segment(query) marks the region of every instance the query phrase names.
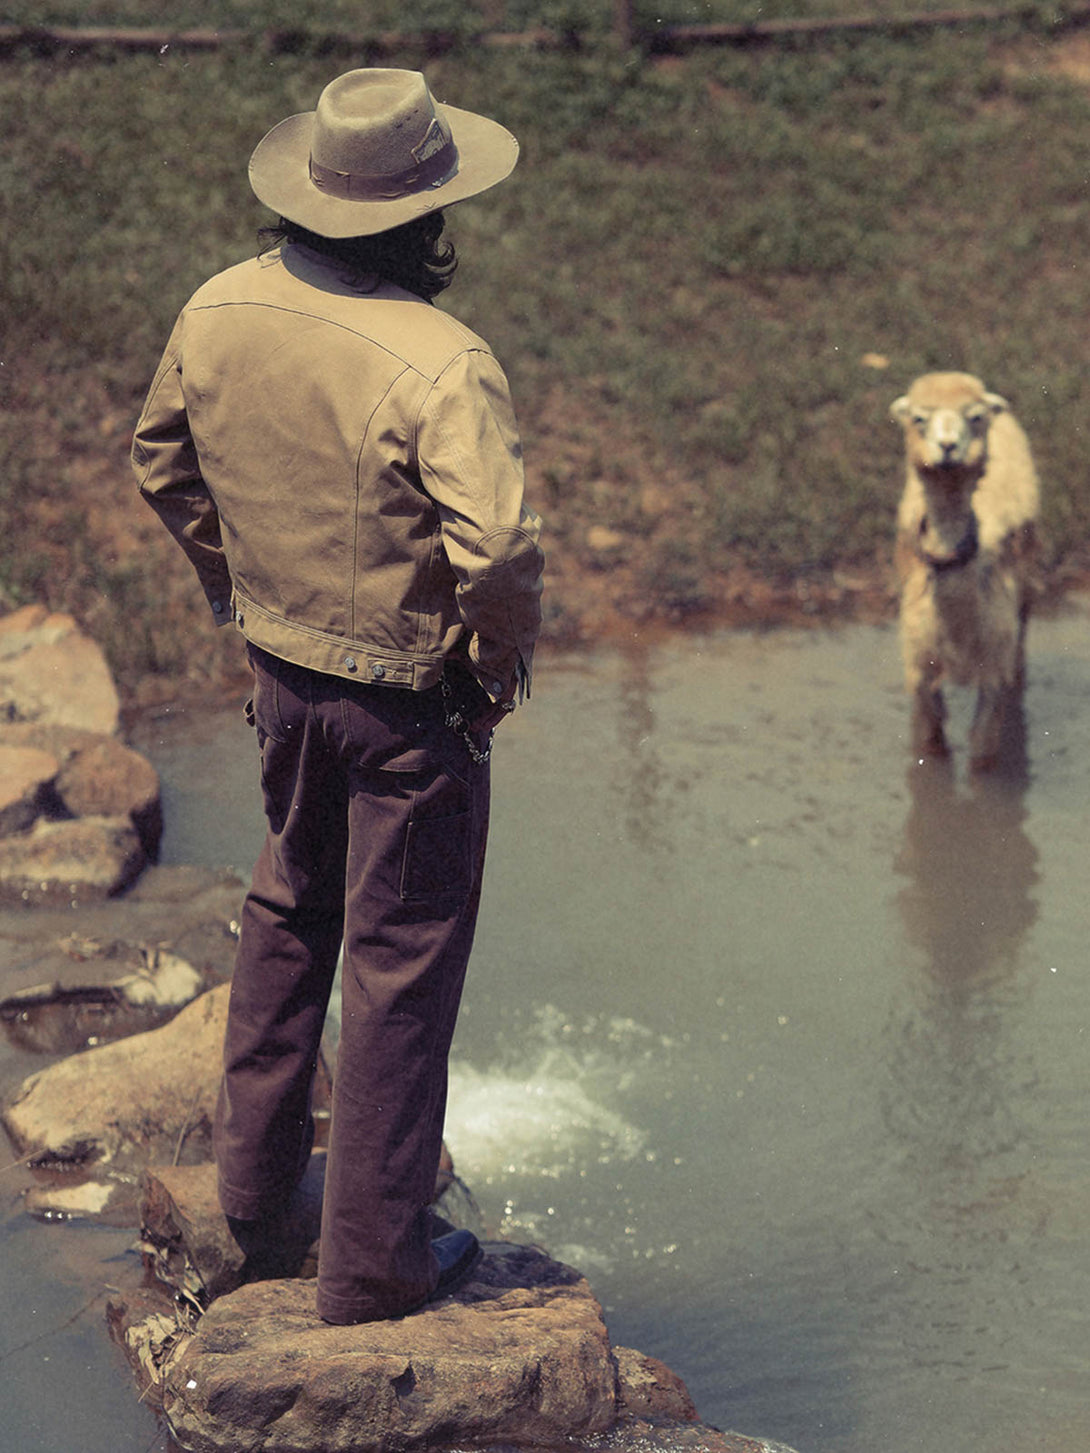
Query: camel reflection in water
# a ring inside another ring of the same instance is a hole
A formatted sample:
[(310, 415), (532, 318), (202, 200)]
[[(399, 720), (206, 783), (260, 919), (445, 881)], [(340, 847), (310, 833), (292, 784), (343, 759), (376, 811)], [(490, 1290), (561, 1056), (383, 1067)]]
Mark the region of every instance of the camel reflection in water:
[(905, 826), (903, 849), (894, 867), (909, 880), (898, 899), (908, 940), (923, 951), (934, 994), (953, 1012), (1015, 968), (1020, 943), (1037, 916), (1031, 892), (1036, 881), (1037, 852), (1024, 831), (1024, 799), (1029, 780), (1025, 717), (1019, 701), (1007, 714), (1001, 758), (994, 772), (974, 775), (966, 788), (960, 788), (953, 758), (928, 758), (912, 763), (907, 780), (912, 805)]
[(1026, 1224), (1018, 1205), (1031, 1179), (1040, 1107), (1035, 1103), (1038, 1076), (1031, 1044), (1023, 1032), (1030, 981), (1022, 966), (1024, 940), (1036, 920), (1037, 851), (1025, 832), (1025, 792), (1029, 781), (1024, 715), (1009, 712), (1003, 754), (998, 770), (960, 783), (951, 759), (914, 761), (908, 775), (911, 804), (894, 870), (906, 880), (897, 897), (906, 943), (919, 951), (918, 972), (907, 972), (886, 1027), (888, 1077), (881, 1100), (890, 1156), (882, 1216), (882, 1239), (917, 1271), (911, 1296), (901, 1310), (905, 1354), (917, 1365), (950, 1366), (951, 1345), (969, 1362), (1001, 1363), (1019, 1322), (1032, 1315), (1032, 1293), (1019, 1266), (1018, 1246)]
[(1025, 832), (1025, 792), (1029, 779), (1024, 715), (1020, 708), (1008, 711), (1001, 762), (995, 771), (960, 784), (953, 760), (924, 758), (907, 773), (911, 802), (895, 871), (907, 880), (897, 896), (906, 942), (922, 953), (921, 973), (907, 980), (892, 1015), (888, 1031), (891, 1078), (887, 1121), (913, 1160), (939, 1173), (958, 1167), (971, 1175), (992, 1157), (1022, 1142), (1017, 1104), (1034, 1070), (1017, 1033), (1018, 1009), (1025, 991), (1019, 968), (1021, 946), (1036, 917), (1037, 851)]
[(664, 798), (664, 789), (668, 784), (655, 735), (654, 687), (651, 648), (637, 636), (632, 638), (620, 653), (623, 667), (618, 683), (618, 753), (615, 765), (616, 786), (623, 805), (623, 825), (626, 837), (638, 847), (650, 850), (668, 847), (670, 842), (669, 803)]

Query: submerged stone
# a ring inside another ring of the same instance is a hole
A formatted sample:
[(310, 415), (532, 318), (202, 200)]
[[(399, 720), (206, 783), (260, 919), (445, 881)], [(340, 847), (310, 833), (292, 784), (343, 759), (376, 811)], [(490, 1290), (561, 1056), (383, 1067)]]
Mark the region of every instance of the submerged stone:
[(98, 1221), (105, 1219), (112, 1205), (124, 1197), (124, 1187), (95, 1179), (45, 1185), (35, 1185), (27, 1191), (24, 1200), (25, 1208), (30, 1214), (45, 1220), (71, 1220), (92, 1219)]
[(58, 1057), (160, 1027), (203, 990), (229, 976), (235, 952), (237, 919), (243, 888), (237, 879), (208, 871), (152, 867), (124, 897), (83, 903), (75, 913), (69, 901), (27, 912), (23, 906), (0, 907), (0, 954), (9, 991), (0, 1002), (0, 1019), (11, 1042), (21, 1049)]
[(92, 817), (57, 821), (39, 820), (29, 832), (0, 839), (0, 895), (34, 904), (114, 896), (136, 879), (147, 860), (137, 831), (128, 817)]
[[(202, 985), (202, 975), (193, 965), (179, 955), (155, 946), (132, 947), (121, 955), (105, 956), (97, 945), (89, 944), (82, 956), (82, 962), (95, 961), (101, 970), (98, 980), (86, 975), (77, 983), (58, 978), (51, 982), (27, 986), (0, 1000), (0, 1017), (6, 1017), (31, 1008), (93, 1001), (122, 1003), (135, 1007), (176, 1010), (195, 998)], [(67, 947), (69, 957), (80, 955), (79, 941), (70, 935)], [(65, 947), (58, 944), (58, 952), (65, 953)]]

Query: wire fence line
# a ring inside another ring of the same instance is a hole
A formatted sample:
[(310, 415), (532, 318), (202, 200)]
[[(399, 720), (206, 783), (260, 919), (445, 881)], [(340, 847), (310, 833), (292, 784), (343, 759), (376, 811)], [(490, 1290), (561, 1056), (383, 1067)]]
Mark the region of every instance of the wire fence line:
[[(491, 0), (483, 17), (488, 27), (478, 31), (379, 31), (354, 34), (306, 27), (257, 30), (197, 28), (189, 29), (83, 26), (0, 25), (0, 58), (28, 52), (56, 56), (104, 49), (137, 52), (163, 52), (169, 50), (213, 50), (257, 43), (273, 53), (350, 51), (380, 57), (401, 51), (418, 49), (426, 55), (440, 54), (467, 43), (498, 47), (577, 48), (583, 38), (577, 30), (537, 26), (520, 30), (505, 30), (506, 9), (503, 0)], [(705, 45), (753, 46), (842, 35), (952, 29), (1007, 23), (1044, 23), (1053, 32), (1090, 25), (1090, 0), (1083, 0), (1046, 15), (1038, 5), (988, 6), (898, 14), (790, 18), (730, 23), (640, 25), (634, 0), (611, 0), (611, 36), (623, 49), (639, 48), (651, 54), (679, 53)]]

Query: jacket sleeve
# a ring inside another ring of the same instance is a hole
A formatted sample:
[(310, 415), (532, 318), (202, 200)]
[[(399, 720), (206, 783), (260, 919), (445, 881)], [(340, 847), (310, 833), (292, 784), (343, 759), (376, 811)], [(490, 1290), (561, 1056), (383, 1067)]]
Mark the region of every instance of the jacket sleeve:
[(544, 558), (539, 543), (541, 521), (524, 503), (522, 451), (506, 378), (495, 359), (484, 349), (471, 349), (458, 356), (446, 369), (430, 391), (418, 421), (418, 464), (423, 484), (439, 510), (443, 544), (457, 581), (456, 601), (468, 634), (469, 665), (492, 699), (508, 699), (529, 689), (534, 647), (541, 623), (540, 604)]
[(190, 432), (182, 386), (180, 339), (182, 323), (179, 318), (151, 386), (134, 435), (131, 456), (141, 495), (152, 507), (193, 564), (218, 626), (231, 620), (231, 581), (222, 544), (220, 522), (214, 501), (202, 477), (196, 448)]

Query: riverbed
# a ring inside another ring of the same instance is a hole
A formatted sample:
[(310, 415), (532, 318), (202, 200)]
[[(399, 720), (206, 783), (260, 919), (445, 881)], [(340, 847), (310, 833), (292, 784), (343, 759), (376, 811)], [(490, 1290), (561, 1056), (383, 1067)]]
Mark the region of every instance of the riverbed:
[[(494, 822), (481, 923), (453, 1055), (447, 1143), (487, 1222), (511, 1239), (534, 1239), (583, 1269), (604, 1306), (613, 1341), (659, 1356), (684, 1377), (705, 1420), (815, 1453), (912, 1453), (949, 1446), (968, 1453), (1090, 1448), (1090, 1175), (1085, 1148), (1089, 1091), (1086, 860), (1090, 841), (1090, 612), (1083, 601), (1032, 625), (1025, 709), (1011, 720), (1003, 769), (985, 781), (969, 780), (964, 749), (970, 702), (953, 698), (950, 763), (910, 759), (895, 633), (885, 628), (729, 633), (543, 660), (530, 705), (501, 728), (494, 758)], [(7, 1201), (2, 1254), (4, 1453), (125, 1453), (167, 1446), (101, 1328), (101, 1303), (81, 1311), (131, 1245), (131, 1233), (29, 1222)], [(237, 705), (205, 704), (144, 719), (134, 738), (164, 776), (165, 861), (248, 868), (262, 836), (251, 739)]]

